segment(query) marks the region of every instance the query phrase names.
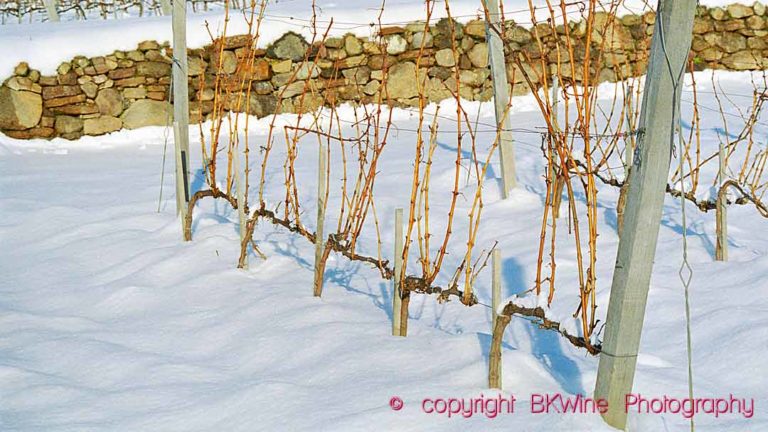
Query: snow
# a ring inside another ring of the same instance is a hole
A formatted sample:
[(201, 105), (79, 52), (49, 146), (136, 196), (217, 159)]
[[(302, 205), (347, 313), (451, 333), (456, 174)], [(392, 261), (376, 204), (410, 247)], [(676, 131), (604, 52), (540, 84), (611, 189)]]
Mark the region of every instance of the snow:
[[(161, 212), (156, 212), (166, 128), (148, 128), (74, 141), (19, 141), (0, 137), (0, 365), (0, 431), (161, 430), (165, 431), (352, 430), (527, 430), (610, 431), (596, 414), (530, 414), (531, 394), (592, 395), (598, 360), (523, 319), (514, 318), (505, 334), (503, 349), (503, 395), (518, 397), (515, 413), (491, 418), (477, 414), (469, 418), (422, 413), (424, 398), (491, 398), (498, 394), (486, 388), (491, 311), (483, 306), (466, 307), (455, 301), (439, 305), (433, 297), (412, 297), (408, 338), (390, 337), (391, 287), (368, 267), (337, 258), (329, 261), (323, 298), (312, 297), (312, 245), (264, 222), (254, 236), (268, 260), (251, 256), (249, 271), (237, 270), (238, 240), (237, 214), (221, 202), (203, 201), (195, 211), (194, 242), (182, 243), (173, 194), (172, 157), (167, 163)], [(695, 417), (699, 431), (768, 430), (765, 363), (768, 358), (768, 238), (762, 235), (766, 221), (747, 205), (729, 209), (730, 262), (714, 262), (714, 213), (703, 214), (689, 206), (687, 231), (693, 276), (691, 295), (695, 393), (697, 397), (755, 398), (756, 412), (749, 420), (738, 414)], [(650, 397), (687, 396), (683, 286), (678, 279), (682, 232), (679, 201), (666, 198), (634, 390)], [(515, 134), (520, 187), (506, 200), (500, 200), (497, 158), (493, 161), (485, 189), (483, 221), (477, 243), (483, 249), (498, 241), (503, 257), (503, 296), (516, 296), (533, 285), (544, 191), (542, 159), (537, 135)], [(413, 165), (414, 113), (397, 109), (393, 114), (397, 127), (382, 157), (375, 195), (385, 258), (391, 257), (394, 207), (406, 207), (405, 188)], [(615, 231), (616, 190), (601, 186), (599, 200), (598, 314), (604, 319), (618, 238)], [(433, 168), (432, 210), (435, 233), (442, 233), (451, 181), (455, 154), (453, 122), (441, 119), (439, 144)], [(561, 231), (558, 292), (549, 315), (572, 329), (576, 294), (572, 239)], [(312, 229), (317, 147), (310, 138), (301, 144), (297, 167), (306, 224)], [(685, 430), (688, 421), (679, 414), (631, 414), (630, 431)], [(466, 234), (469, 198), (460, 199), (446, 269), (458, 265)], [(513, 127), (533, 128), (543, 123), (530, 95), (514, 99)], [(716, 73), (723, 88), (733, 94), (752, 92), (747, 73)], [(719, 114), (703, 110), (703, 143), (708, 150), (716, 149)], [(275, 163), (268, 174), (267, 201), (277, 203), (281, 197), (282, 164)], [(482, 123), (493, 122), (492, 106), (466, 103), (465, 108)], [(360, 243), (363, 253), (375, 254), (375, 232), (368, 226)], [(477, 280), (480, 302), (490, 303), (489, 271)], [(252, 123), (252, 143), (263, 143), (267, 119)], [(482, 159), (493, 135), (480, 133), (478, 147)], [(388, 404), (393, 395), (403, 398), (405, 407), (394, 412)], [(755, 134), (765, 147), (768, 130), (764, 120)], [(332, 183), (330, 210), (338, 204), (338, 183)], [(699, 93), (702, 105), (716, 106), (712, 94)], [(276, 161), (286, 152), (279, 139), (274, 147)], [(352, 107), (340, 108), (341, 119), (352, 119)], [(192, 149), (199, 148), (197, 131), (191, 128)], [(450, 117), (452, 101), (442, 105), (441, 113)], [(706, 90), (709, 71), (696, 78)], [(338, 173), (338, 147), (330, 160)], [(685, 103), (683, 119), (690, 117), (690, 103)], [(200, 167), (199, 153), (191, 166)]]
[[(431, 297), (413, 297), (408, 338), (390, 337), (391, 287), (369, 268), (331, 257), (323, 299), (311, 297), (313, 245), (263, 223), (254, 237), (269, 259), (252, 258), (249, 271), (237, 270), (237, 215), (223, 204), (206, 200), (195, 210), (194, 243), (183, 243), (174, 210), (172, 158), (168, 158), (161, 211), (156, 212), (166, 128), (148, 128), (74, 141), (16, 141), (0, 135), (0, 392), (0, 431), (140, 430), (189, 431), (316, 430), (610, 430), (597, 415), (530, 414), (531, 393), (592, 394), (598, 360), (522, 319), (514, 318), (504, 337), (504, 396), (513, 393), (519, 400), (515, 414), (496, 417), (453, 418), (420, 412), (424, 398), (467, 398), (497, 395), (485, 388), (491, 312), (483, 306), (468, 308), (454, 302), (439, 304)], [(687, 230), (693, 275), (692, 290), (695, 394), (700, 397), (755, 397), (756, 413), (750, 420), (736, 414), (696, 417), (698, 431), (768, 430), (765, 364), (768, 354), (768, 239), (760, 234), (767, 221), (748, 205), (729, 209), (730, 262), (714, 262), (714, 213), (703, 214), (689, 205)], [(681, 260), (680, 203), (668, 197), (665, 205), (634, 391), (654, 397), (687, 395), (684, 307), (678, 272)], [(498, 242), (503, 254), (503, 296), (536, 305), (536, 297), (515, 297), (533, 286), (544, 188), (539, 136), (515, 134), (520, 185), (508, 200), (500, 200), (497, 158), (489, 170), (479, 248)], [(0, 76), (7, 76), (22, 59), (47, 74), (75, 55), (104, 55), (118, 49), (133, 49), (141, 39), (170, 40), (170, 21), (166, 16), (117, 20), (0, 26)], [(412, 168), (415, 119), (411, 111), (395, 110), (396, 125), (382, 161), (375, 195), (385, 258), (392, 256), (393, 208), (407, 206), (403, 191)], [(604, 320), (618, 239), (615, 232), (617, 190), (602, 186), (599, 196), (598, 314)], [(434, 231), (442, 233), (453, 174), (455, 147), (452, 121), (443, 120), (433, 175)], [(559, 289), (549, 315), (574, 332), (580, 327), (573, 317), (576, 281), (572, 239), (560, 232)], [(344, 2), (319, 1), (321, 19), (335, 18), (333, 33), (369, 35), (379, 2), (363, 0), (354, 11)], [(261, 34), (264, 45), (289, 29), (307, 34), (308, 2), (291, 1), (271, 5)], [(630, 430), (683, 430), (688, 422), (680, 414), (631, 414)], [(297, 162), (302, 202), (314, 203), (315, 144), (308, 140)], [(737, 104), (725, 106), (731, 115), (753, 90), (745, 73), (716, 73), (716, 78)], [(446, 268), (458, 266), (467, 228), (468, 198), (460, 201)], [(388, 0), (383, 23), (401, 23), (424, 15), (420, 1)], [(221, 28), (221, 11), (189, 16), (190, 47), (210, 42), (204, 25)], [(543, 124), (532, 97), (514, 99), (514, 127), (533, 128)], [(703, 109), (703, 145), (714, 152), (721, 123), (719, 113)], [(479, 14), (479, 1), (451, 1), (451, 13), (464, 22)], [(269, 202), (279, 202), (282, 167), (276, 163), (270, 172)], [(482, 123), (493, 123), (492, 106), (466, 103), (464, 107)], [(699, 75), (701, 105), (716, 107), (707, 72)], [(252, 123), (253, 142), (264, 142), (268, 118)], [(490, 303), (488, 270), (478, 280), (480, 302)], [(361, 243), (364, 253), (375, 254), (375, 234), (368, 228)], [(764, 119), (757, 127), (757, 146), (766, 147), (768, 128)], [(406, 406), (397, 413), (388, 406), (391, 396), (401, 396)], [(690, 118), (690, 86), (684, 90), (684, 118)], [(481, 160), (493, 135), (480, 133)], [(229, 34), (244, 32), (242, 21), (232, 19)], [(313, 206), (304, 209), (305, 223), (312, 227)], [(352, 107), (340, 108), (342, 119), (354, 119)], [(525, 7), (527, 1), (505, 2), (508, 8)], [(448, 118), (453, 110), (449, 100), (440, 109)], [(192, 149), (199, 148), (197, 131), (192, 128)], [(714, 164), (702, 172), (702, 178), (712, 179)], [(703, 180), (699, 197), (711, 195)], [(278, 140), (275, 161), (285, 151)], [(512, 15), (523, 23), (527, 12)], [(339, 203), (332, 192), (330, 209)], [(338, 170), (338, 151), (331, 163)]]

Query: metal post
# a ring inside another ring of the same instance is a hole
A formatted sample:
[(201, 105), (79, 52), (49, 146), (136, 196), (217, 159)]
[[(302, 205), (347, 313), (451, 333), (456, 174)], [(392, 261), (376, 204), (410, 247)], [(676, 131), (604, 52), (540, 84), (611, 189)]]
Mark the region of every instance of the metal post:
[(394, 257), (394, 272), (393, 309), (392, 332), (392, 336), (401, 336), (401, 318), (402, 302), (400, 280), (403, 264), (403, 209), (398, 207), (395, 211), (395, 234)]
[(172, 22), (173, 34), (173, 71), (172, 75), (173, 91), (174, 125), (174, 138), (176, 158), (176, 176), (177, 214), (181, 214), (182, 228), (187, 214), (190, 195), (188, 180), (189, 162), (189, 127), (187, 59), (186, 40), (186, 1), (174, 1)]
[(509, 191), (516, 186), (516, 175), (514, 151), (514, 145), (511, 130), (511, 120), (508, 115), (508, 107), (510, 98), (502, 40), (500, 36), (503, 32), (501, 24), (501, 15), (498, 0), (482, 0), (486, 15), (486, 35), (489, 52), (489, 61), (491, 69), (494, 98), (495, 113), (497, 125), (502, 131), (499, 136), (499, 150), (502, 181), (502, 197), (507, 199)]
[(657, 9), (657, 21), (652, 43), (641, 117), (637, 153), (633, 164), (623, 228), (616, 261), (606, 321), (605, 335), (600, 356), (595, 397), (607, 400), (609, 409), (602, 415), (608, 424), (619, 429), (625, 429), (627, 414), (624, 406), (626, 394), (631, 394), (661, 216), (670, 164), (672, 138), (676, 120), (676, 108), (679, 104), (683, 72), (691, 45), (693, 21), (697, 5), (697, 0), (660, 0)]

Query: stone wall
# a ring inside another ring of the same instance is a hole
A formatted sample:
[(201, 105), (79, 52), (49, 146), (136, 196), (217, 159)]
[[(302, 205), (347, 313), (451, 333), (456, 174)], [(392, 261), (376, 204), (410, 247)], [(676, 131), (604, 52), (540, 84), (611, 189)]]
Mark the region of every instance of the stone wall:
[[(275, 112), (311, 111), (319, 106), (347, 102), (368, 103), (377, 102), (386, 64), (388, 68), (387, 103), (412, 107), (419, 102), (415, 76), (426, 78), (426, 96), (433, 102), (451, 97), (458, 78), (460, 96), (469, 100), (489, 100), (492, 96), (484, 22), (476, 20), (453, 26), (444, 18), (424, 33), (424, 23), (380, 29), (384, 44), (348, 35), (310, 46), (301, 36), (288, 32), (265, 50), (256, 50), (253, 66), (245, 64), (253, 40), (247, 35), (229, 37), (205, 48), (189, 50), (190, 114), (193, 121), (209, 116), (213, 108), (215, 76), (228, 96), (224, 102), (225, 108), (235, 107), (243, 77), (252, 80), (248, 111), (262, 118)], [(169, 93), (172, 52), (167, 43), (145, 41), (132, 51), (91, 58), (77, 57), (60, 65), (56, 75), (44, 76), (22, 62), (0, 88), (0, 130), (9, 136), (20, 139), (61, 137), (71, 139), (152, 125), (165, 125), (171, 117)], [(765, 6), (757, 2), (751, 6), (735, 4), (725, 8), (698, 8), (691, 55), (697, 69), (768, 70), (768, 17)], [(601, 52), (590, 67), (599, 81), (614, 81), (645, 73), (655, 14), (624, 16), (614, 21), (605, 14), (595, 16), (596, 26), (591, 36), (594, 52)], [(508, 22), (504, 34), (508, 62), (514, 55), (527, 57), (522, 74), (512, 62), (506, 67), (516, 95), (531, 91), (524, 76), (549, 78), (557, 66), (556, 40), (568, 37), (562, 25), (554, 32), (546, 24), (528, 29)], [(577, 59), (586, 51), (586, 23), (572, 22), (568, 32)], [(545, 56), (550, 69), (542, 71), (541, 57)], [(544, 49), (540, 49), (535, 34), (543, 39)], [(568, 77), (571, 67), (563, 67), (560, 72)], [(423, 41), (426, 47), (420, 58), (419, 49)], [(309, 63), (303, 62), (308, 50)]]

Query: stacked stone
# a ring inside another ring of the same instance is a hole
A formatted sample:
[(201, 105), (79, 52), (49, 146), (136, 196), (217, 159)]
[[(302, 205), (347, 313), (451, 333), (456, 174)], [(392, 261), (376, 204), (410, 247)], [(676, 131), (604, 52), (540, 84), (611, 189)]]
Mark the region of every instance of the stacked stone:
[(131, 129), (151, 125), (166, 125), (170, 111), (167, 99), (170, 82), (170, 59), (164, 51), (168, 48), (153, 41), (139, 43), (138, 49), (129, 52), (117, 51), (110, 55), (91, 58), (80, 56), (59, 65), (56, 76), (43, 76), (23, 63), (16, 67), (14, 74), (0, 89), (0, 128), (9, 136), (22, 139), (60, 137), (68, 139), (76, 139), (83, 135), (99, 135), (125, 128)]
[(739, 4), (733, 4), (723, 8), (717, 7), (709, 9), (700, 6), (694, 26), (694, 36), (692, 44), (692, 50), (698, 69), (760, 70), (768, 68), (768, 15), (763, 4), (756, 2), (752, 7)]
[[(190, 118), (194, 122), (212, 117), (217, 85), (223, 110), (246, 111), (261, 118), (276, 113), (308, 112), (321, 107), (347, 102), (374, 103), (379, 101), (396, 106), (418, 106), (420, 93), (431, 103), (458, 96), (464, 99), (486, 101), (492, 97), (485, 23), (482, 19), (462, 24), (445, 18), (429, 26), (421, 22), (381, 29), (375, 42), (349, 34), (312, 44), (291, 31), (264, 49), (256, 49), (250, 34), (217, 39), (212, 45), (189, 51)], [(122, 129), (168, 124), (172, 111), (168, 102), (172, 53), (168, 45), (146, 40), (136, 50), (92, 58), (78, 57), (59, 66), (56, 76), (42, 76), (23, 62), (0, 88), (0, 130), (13, 138), (77, 138), (83, 135), (98, 135)], [(590, 41), (589, 85), (642, 75), (647, 67), (648, 53), (655, 24), (654, 13), (616, 18), (599, 12), (593, 18), (593, 31), (588, 35), (586, 21), (571, 22), (553, 29), (545, 23), (529, 29), (508, 21), (503, 30), (508, 79), (514, 94), (524, 94), (556, 75), (584, 85), (584, 61)], [(765, 6), (757, 2), (752, 6), (736, 4), (723, 8), (699, 8), (695, 22), (691, 55), (697, 69), (768, 70), (768, 17)], [(572, 51), (575, 64), (568, 62)]]

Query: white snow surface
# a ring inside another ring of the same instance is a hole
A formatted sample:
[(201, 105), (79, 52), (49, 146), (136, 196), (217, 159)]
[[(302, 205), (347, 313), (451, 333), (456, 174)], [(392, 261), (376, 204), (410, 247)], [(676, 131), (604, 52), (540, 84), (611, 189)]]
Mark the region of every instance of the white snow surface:
[[(483, 306), (466, 307), (455, 301), (439, 305), (433, 297), (414, 296), (410, 308), (409, 335), (405, 338), (390, 337), (391, 286), (370, 268), (331, 256), (322, 299), (312, 297), (312, 244), (263, 222), (254, 236), (268, 260), (251, 255), (249, 270), (235, 269), (239, 251), (237, 215), (224, 203), (204, 199), (194, 212), (194, 242), (182, 242), (173, 193), (172, 157), (166, 166), (161, 212), (156, 212), (166, 128), (149, 128), (72, 141), (19, 141), (0, 137), (0, 402), (0, 431), (276, 431), (291, 430), (356, 431), (461, 431), (468, 430), (593, 431), (612, 430), (595, 414), (530, 414), (531, 394), (592, 395), (598, 359), (522, 319), (514, 318), (505, 334), (503, 348), (503, 394), (518, 397), (515, 413), (489, 419), (479, 413), (469, 418), (422, 413), (424, 398), (466, 398), (497, 395), (486, 388), (491, 313)], [(768, 430), (765, 363), (768, 359), (768, 222), (747, 205), (729, 209), (730, 262), (714, 262), (714, 216), (689, 207), (687, 232), (693, 277), (691, 292), (695, 396), (755, 398), (754, 417), (697, 415), (697, 431)], [(649, 397), (687, 397), (687, 378), (683, 289), (678, 276), (682, 250), (681, 204), (668, 197), (665, 203), (636, 376), (634, 391)], [(516, 134), (516, 153), (520, 185), (508, 200), (500, 200), (497, 158), (493, 159), (484, 190), (484, 210), (477, 248), (487, 248), (497, 240), (503, 256), (503, 295), (510, 298), (532, 287), (545, 189), (539, 139), (536, 135)], [(395, 126), (382, 158), (375, 194), (384, 258), (391, 258), (394, 208), (407, 206), (416, 122), (412, 112), (395, 110)], [(598, 315), (604, 320), (618, 239), (615, 226), (616, 189), (601, 187), (599, 197)], [(441, 236), (452, 182), (455, 151), (454, 122), (441, 120), (431, 188), (433, 231)], [(550, 315), (572, 330), (579, 327), (572, 317), (577, 297), (573, 239), (560, 229), (558, 291)], [(297, 165), (305, 225), (314, 230), (317, 150), (315, 138), (302, 140)], [(687, 420), (679, 414), (629, 414), (630, 431), (687, 431)], [(446, 265), (448, 272), (459, 264), (466, 236), (469, 196), (461, 196)], [(531, 95), (514, 99), (513, 126), (529, 128), (543, 125)], [(733, 94), (750, 94), (748, 73), (716, 73), (724, 89)], [(282, 163), (275, 163), (268, 173), (267, 201), (276, 204), (281, 200)], [(716, 149), (719, 114), (703, 110), (705, 148)], [(338, 204), (339, 153), (332, 154), (331, 210)], [(375, 230), (369, 223), (360, 242), (360, 252), (376, 255)], [(493, 123), (492, 106), (467, 103), (466, 108), (483, 123)], [(490, 304), (490, 271), (484, 271), (476, 284), (480, 302)], [(251, 125), (253, 148), (264, 143), (267, 118)], [(479, 133), (478, 156), (483, 159), (493, 134)], [(398, 412), (388, 406), (391, 396), (400, 396), (406, 405)], [(763, 121), (756, 135), (764, 149), (768, 128)], [(702, 105), (714, 106), (713, 95), (701, 92)], [(280, 139), (275, 143), (275, 162), (285, 151)], [(352, 118), (352, 107), (341, 107), (341, 118)], [(445, 102), (440, 111), (450, 118), (452, 102)], [(198, 149), (197, 131), (191, 128), (192, 149)], [(198, 150), (192, 167), (200, 169)], [(685, 105), (683, 119), (690, 115), (690, 104)], [(419, 267), (412, 254), (409, 268)], [(197, 175), (193, 188), (202, 187)]]
[[(53, 74), (60, 63), (79, 55), (90, 57), (109, 54), (116, 50), (134, 50), (139, 42), (146, 40), (172, 41), (171, 17), (158, 16), (143, 17), (128, 17), (117, 20), (95, 20), (8, 24), (0, 26), (0, 44), (3, 54), (0, 58), (0, 77), (9, 76), (18, 62), (25, 61), (44, 74)], [(331, 18), (335, 21), (330, 27), (330, 35), (340, 35), (351, 32), (361, 36), (373, 36), (382, 6), (381, 0), (355, 0), (353, 8), (347, 1), (331, 0), (317, 0), (317, 31), (321, 34), (329, 27)], [(265, 46), (288, 31), (299, 32), (309, 39), (313, 36), (310, 21), (312, 17), (311, 0), (288, 0), (268, 4), (260, 33), (259, 45)], [(217, 36), (224, 27), (224, 14), (218, 7), (215, 11), (196, 13), (188, 12), (187, 26), (188, 48), (202, 47), (212, 42), (205, 24)], [(425, 3), (419, 0), (387, 0), (380, 21), (384, 25), (401, 25), (422, 19), (426, 16)], [(482, 15), (481, 0), (450, 0), (450, 15), (463, 23)], [(506, 18), (521, 23), (530, 23), (529, 0), (511, 0), (503, 2)], [(233, 35), (247, 33), (247, 27), (242, 11), (232, 10), (226, 34)], [(646, 10), (646, 0), (625, 0), (619, 14)], [(438, 1), (431, 17), (435, 20), (448, 15), (443, 2)], [(714, 6), (730, 4), (729, 0), (702, 0), (701, 5)], [(535, 7), (546, 6), (546, 0), (532, 0)], [(578, 14), (578, 7), (570, 6), (574, 14)]]

